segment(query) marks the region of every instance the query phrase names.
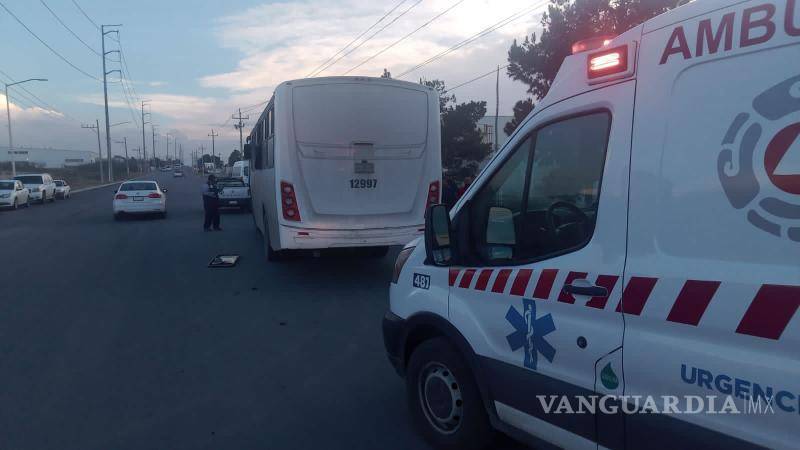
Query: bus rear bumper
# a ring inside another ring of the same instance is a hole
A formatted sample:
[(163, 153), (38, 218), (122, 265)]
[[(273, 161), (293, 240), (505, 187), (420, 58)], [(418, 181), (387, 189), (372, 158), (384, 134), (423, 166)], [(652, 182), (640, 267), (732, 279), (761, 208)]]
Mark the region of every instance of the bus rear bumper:
[(315, 249), (338, 248), (376, 247), (404, 245), (423, 234), (425, 226), (421, 224), (407, 227), (373, 229), (355, 230), (331, 230), (289, 227), (281, 225), (281, 248), (286, 249)]

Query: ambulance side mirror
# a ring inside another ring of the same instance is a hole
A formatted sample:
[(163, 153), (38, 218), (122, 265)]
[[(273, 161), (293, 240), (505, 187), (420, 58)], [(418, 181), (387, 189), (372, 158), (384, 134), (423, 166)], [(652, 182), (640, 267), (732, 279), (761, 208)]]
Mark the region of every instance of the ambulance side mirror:
[(486, 240), (489, 260), (513, 259), (513, 248), (517, 244), (513, 213), (510, 209), (501, 207), (491, 207), (489, 213), (486, 231)]
[(451, 242), (451, 224), (449, 214), (445, 205), (440, 204), (431, 206), (427, 210), (425, 218), (425, 244), (427, 260), (428, 261), (438, 266), (446, 266), (450, 264), (452, 257)]

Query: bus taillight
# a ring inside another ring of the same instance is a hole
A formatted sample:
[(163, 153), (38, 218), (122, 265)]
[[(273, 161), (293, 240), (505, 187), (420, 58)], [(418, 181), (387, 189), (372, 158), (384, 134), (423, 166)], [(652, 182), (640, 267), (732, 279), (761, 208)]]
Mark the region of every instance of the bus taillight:
[(301, 219), (299, 210), (293, 185), (287, 182), (281, 181), (281, 199), (283, 218), (286, 220), (299, 222)]
[(435, 181), (430, 183), (427, 200), (427, 206), (429, 207), (440, 203), (440, 181)]

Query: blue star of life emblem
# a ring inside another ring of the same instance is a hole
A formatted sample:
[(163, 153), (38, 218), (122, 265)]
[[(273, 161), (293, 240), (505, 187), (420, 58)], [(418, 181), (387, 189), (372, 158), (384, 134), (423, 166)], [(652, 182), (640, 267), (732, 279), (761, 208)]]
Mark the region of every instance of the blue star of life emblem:
[(520, 314), (514, 306), (510, 307), (505, 317), (508, 322), (514, 327), (515, 331), (506, 337), (512, 352), (524, 347), (524, 366), (530, 369), (537, 370), (538, 354), (542, 355), (547, 361), (552, 362), (557, 351), (544, 337), (553, 332), (556, 328), (551, 314), (536, 318), (536, 302), (531, 299), (523, 299), (523, 314)]

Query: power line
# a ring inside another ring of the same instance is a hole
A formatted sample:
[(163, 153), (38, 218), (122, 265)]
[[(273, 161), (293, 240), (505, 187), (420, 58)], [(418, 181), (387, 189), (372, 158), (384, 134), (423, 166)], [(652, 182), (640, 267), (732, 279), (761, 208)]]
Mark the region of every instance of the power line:
[(14, 14), (0, 1), (0, 6), (34, 37), (54, 54), (74, 69), (80, 73), (96, 81), (101, 81), (100, 79), (79, 68), (62, 55), (55, 50), (37, 35)]
[(45, 2), (44, 0), (40, 0), (41, 3), (53, 16), (61, 25), (88, 49), (98, 56), (100, 56), (99, 52), (93, 48), (82, 39), (68, 26), (62, 20)]
[(534, 6), (527, 8), (512, 15), (488, 27), (432, 57), (420, 63), (396, 76), (398, 78), (402, 77), (423, 67), (466, 46), (475, 41), (499, 29), (512, 23), (537, 9), (545, 6), (548, 2), (540, 2)]
[(129, 69), (123, 48), (121, 42), (120, 38), (117, 42), (119, 47), (120, 53), (120, 58), (122, 65), (123, 70), (127, 73), (127, 79), (129, 83), (129, 89), (132, 90), (134, 95), (137, 100), (141, 100), (133, 85), (134, 84), (132, 76)]
[(345, 74), (346, 75), (359, 68), (373, 59), (389, 50), (413, 35), (452, 10), (464, 2), (466, 0), (458, 0), (457, 2), (419, 27), (383, 49), (377, 53), (376, 53), (357, 65), (348, 70)]
[(405, 15), (422, 2), (422, 0), (418, 0), (408, 8), (401, 13), (385, 25), (365, 39), (356, 46), (351, 49), (345, 53), (341, 55), (318, 72), (317, 72), (316, 76), (333, 66), (341, 60), (346, 57), (350, 55), (383, 31), (389, 27)]
[[(493, 75), (499, 70), (496, 68), (491, 71), (485, 74), (479, 76), (468, 81), (455, 86), (449, 89), (447, 89), (442, 93), (449, 93), (457, 89), (470, 84), (474, 82), (478, 81), (491, 75)], [(505, 65), (498, 68), (501, 70), (506, 68), (510, 66), (510, 64)]]
[(75, 0), (72, 0), (72, 2), (76, 7), (83, 15), (93, 26), (99, 30), (101, 29), (88, 15)]
[(320, 68), (321, 68), (340, 54), (348, 49), (352, 45), (365, 35), (384, 20), (396, 10), (403, 4), (408, 0), (402, 0), (388, 12), (384, 15), (376, 22), (374, 23), (344, 47), (337, 52), (316, 68), (310, 73), (305, 77), (308, 78), (314, 76)]

